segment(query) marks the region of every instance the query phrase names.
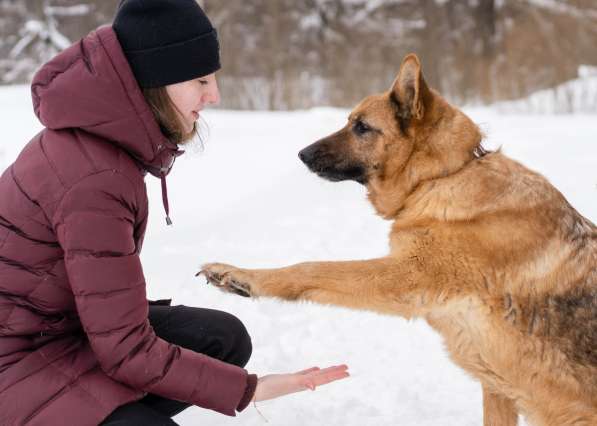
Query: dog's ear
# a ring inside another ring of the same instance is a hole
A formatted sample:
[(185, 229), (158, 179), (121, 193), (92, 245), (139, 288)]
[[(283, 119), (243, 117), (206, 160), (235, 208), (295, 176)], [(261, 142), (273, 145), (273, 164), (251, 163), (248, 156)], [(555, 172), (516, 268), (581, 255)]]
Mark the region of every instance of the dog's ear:
[(393, 99), (398, 104), (401, 118), (408, 120), (412, 118), (419, 120), (423, 118), (425, 111), (425, 98), (428, 96), (429, 90), (423, 77), (420, 61), (416, 55), (411, 53), (403, 59), (399, 72), (392, 86), (391, 91)]

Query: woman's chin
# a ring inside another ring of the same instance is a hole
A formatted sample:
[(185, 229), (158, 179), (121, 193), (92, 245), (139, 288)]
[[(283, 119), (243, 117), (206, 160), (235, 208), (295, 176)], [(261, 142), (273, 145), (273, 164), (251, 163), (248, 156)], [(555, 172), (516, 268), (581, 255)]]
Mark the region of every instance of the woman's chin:
[(197, 132), (197, 124), (195, 121), (191, 127), (187, 127), (185, 130), (186, 133), (182, 136), (182, 142), (179, 143), (183, 144), (186, 143), (192, 140), (195, 136)]

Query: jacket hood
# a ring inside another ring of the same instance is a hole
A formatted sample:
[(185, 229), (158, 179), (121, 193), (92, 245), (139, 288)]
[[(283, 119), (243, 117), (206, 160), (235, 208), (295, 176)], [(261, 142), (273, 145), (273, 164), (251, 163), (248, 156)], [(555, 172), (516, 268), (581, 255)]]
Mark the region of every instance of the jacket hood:
[(144, 97), (128, 63), (115, 33), (111, 26), (103, 26), (92, 32), (84, 38), (63, 51), (41, 67), (34, 77), (31, 88), (35, 114), (44, 126), (53, 130), (69, 128), (77, 128), (103, 138), (125, 150), (139, 162), (145, 170), (158, 177), (165, 176), (170, 170), (176, 157), (183, 153), (176, 144), (168, 140), (163, 134), (149, 106)]

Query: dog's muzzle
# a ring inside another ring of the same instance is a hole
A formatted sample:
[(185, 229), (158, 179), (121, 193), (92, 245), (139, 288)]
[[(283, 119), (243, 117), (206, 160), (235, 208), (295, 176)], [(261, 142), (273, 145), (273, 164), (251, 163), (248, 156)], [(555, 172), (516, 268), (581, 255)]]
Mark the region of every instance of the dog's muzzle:
[(343, 164), (333, 155), (327, 151), (326, 147), (318, 142), (311, 145), (300, 151), (298, 155), (301, 161), (313, 172), (323, 178), (334, 182), (348, 180), (354, 180), (362, 184), (366, 184), (365, 173), (365, 168), (357, 164)]

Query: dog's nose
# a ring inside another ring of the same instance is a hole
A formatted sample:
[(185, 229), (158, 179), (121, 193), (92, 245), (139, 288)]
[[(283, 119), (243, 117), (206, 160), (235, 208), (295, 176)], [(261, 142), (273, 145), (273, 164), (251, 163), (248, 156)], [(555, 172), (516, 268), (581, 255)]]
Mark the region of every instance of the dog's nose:
[(301, 150), (298, 155), (300, 159), (304, 164), (308, 165), (313, 161), (317, 154), (319, 147), (317, 144), (312, 144)]
[(303, 163), (307, 163), (308, 157), (306, 152), (306, 149), (302, 149), (298, 154), (298, 155), (300, 159)]

